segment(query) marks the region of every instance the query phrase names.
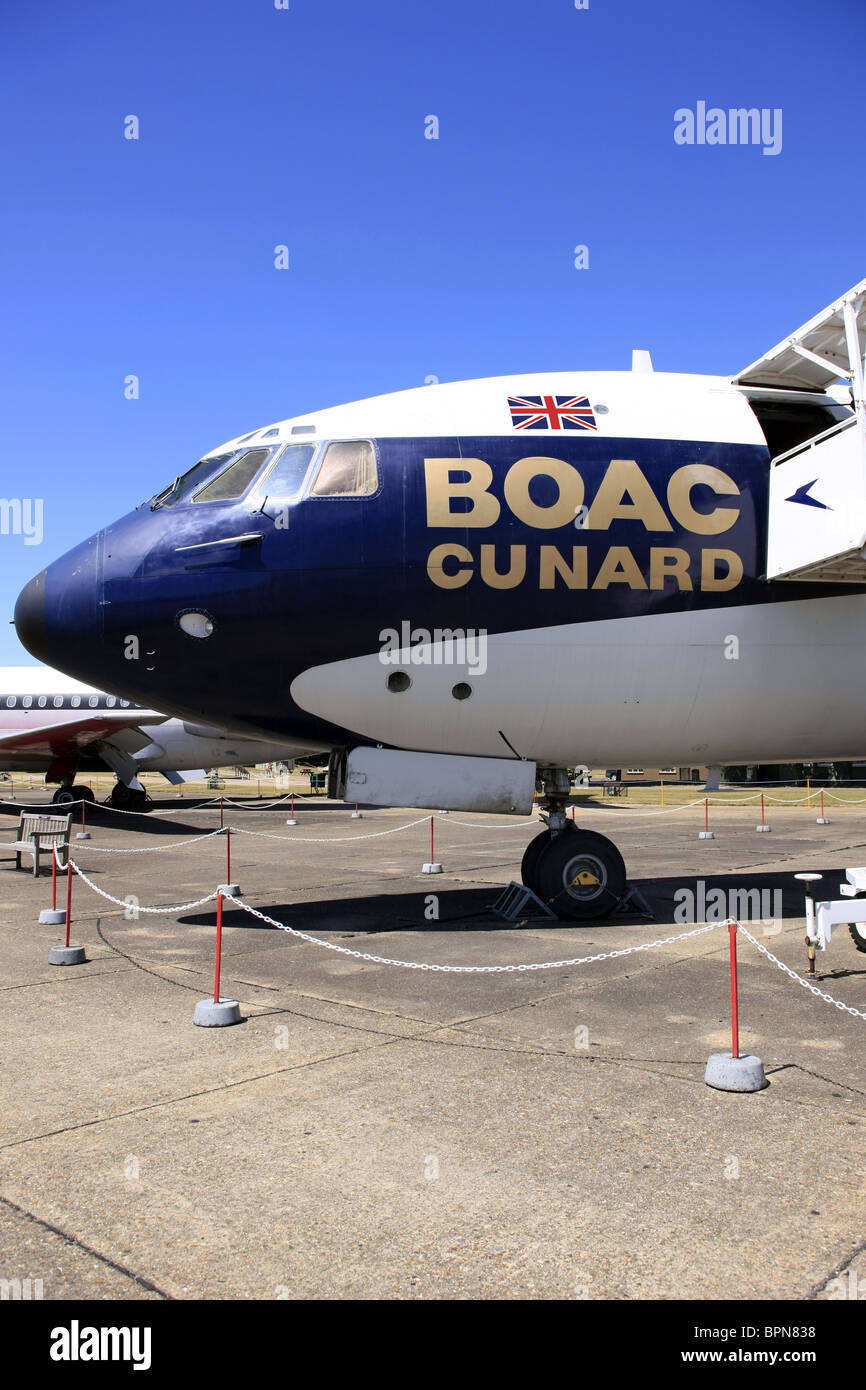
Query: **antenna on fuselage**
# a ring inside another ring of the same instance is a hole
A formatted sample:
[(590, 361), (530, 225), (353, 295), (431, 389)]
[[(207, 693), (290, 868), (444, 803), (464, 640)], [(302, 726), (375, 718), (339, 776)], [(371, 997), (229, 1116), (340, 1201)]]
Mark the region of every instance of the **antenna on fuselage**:
[(637, 349), (632, 351), (632, 372), (651, 373), (654, 371), (650, 350), (639, 350)]

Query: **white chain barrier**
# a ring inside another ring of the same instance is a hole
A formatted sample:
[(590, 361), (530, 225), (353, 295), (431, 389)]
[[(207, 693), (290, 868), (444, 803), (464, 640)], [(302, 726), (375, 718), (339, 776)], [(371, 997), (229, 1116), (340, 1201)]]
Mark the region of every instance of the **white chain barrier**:
[(560, 968), (587, 964), (606, 959), (613, 959), (673, 943), (715, 930), (722, 924), (718, 923), (706, 924), (687, 932), (650, 942), (588, 956), (537, 963), (505, 965), (448, 965), (413, 962), (383, 957), (359, 951), (310, 935), (268, 916), (240, 898), (232, 898), (232, 905), (240, 908), (269, 925), (295, 937), (336, 952), (364, 961), (407, 969), (449, 973), (473, 974), (516, 973)]
[[(172, 914), (177, 913), (201, 906), (218, 897), (221, 889), (218, 888), (211, 893), (193, 902), (163, 907), (147, 906), (135, 903), (135, 911), (150, 914)], [(103, 890), (89, 878), (75, 861), (70, 858), (68, 862), (74, 870), (77, 876), (83, 880), (92, 890), (104, 898), (125, 909), (130, 907), (128, 900), (120, 899)]]
[(737, 922), (738, 929), (751, 943), (754, 947), (772, 963), (779, 967), (789, 978), (816, 996), (830, 1003), (838, 1009), (858, 1018), (866, 1019), (866, 1013), (835, 999), (828, 993), (820, 989), (813, 983), (801, 976), (777, 958), (744, 927)]
[(387, 830), (365, 834), (358, 834), (345, 837), (316, 837), (292, 835), (276, 835), (263, 832), (252, 831), (244, 827), (231, 826), (232, 832), (258, 838), (307, 844), (312, 843), (329, 843), (352, 842), (381, 837), (401, 832), (420, 824), (429, 823), (430, 816), (424, 816), (410, 822)]
[(121, 846), (117, 847), (105, 847), (97, 846), (91, 843), (82, 843), (76, 849), (92, 853), (115, 854), (120, 853), (150, 853), (171, 850), (199, 843), (215, 836), (221, 836), (225, 834), (225, 828), (218, 828), (209, 832), (203, 832), (198, 836), (165, 844), (160, 844), (152, 846), (136, 847)]
[[(331, 951), (370, 963), (412, 970), (457, 974), (489, 974), (522, 973), (587, 965), (603, 960), (612, 960), (683, 941), (732, 925), (771, 963), (798, 985), (851, 1016), (866, 1020), (866, 1013), (838, 1000), (802, 976), (778, 959), (741, 924), (733, 919), (705, 924), (688, 931), (648, 942), (587, 956), (568, 958), (553, 961), (502, 965), (455, 965), (406, 961), (355, 950), (299, 930), (264, 913), (239, 897), (231, 897), (231, 904), (272, 927), (296, 938)], [(219, 887), (205, 896), (192, 902), (162, 907), (135, 905), (136, 912), (160, 915), (174, 914), (202, 906), (218, 897), (221, 891)], [(68, 863), (83, 882), (100, 896), (124, 909), (129, 908), (129, 901), (112, 895), (94, 883), (75, 861), (70, 858)]]

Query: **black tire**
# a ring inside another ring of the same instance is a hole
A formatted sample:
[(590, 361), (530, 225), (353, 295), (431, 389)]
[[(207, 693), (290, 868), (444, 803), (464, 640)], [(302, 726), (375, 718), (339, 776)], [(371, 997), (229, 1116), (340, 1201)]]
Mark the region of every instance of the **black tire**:
[[(625, 893), (626, 873), (623, 859), (615, 845), (605, 837), (594, 832), (578, 829), (574, 833), (552, 837), (535, 865), (535, 874), (539, 885), (538, 894), (560, 918), (581, 921), (608, 916)], [(587, 874), (587, 882), (576, 882), (580, 874)]]
[(89, 803), (95, 803), (95, 796), (93, 791), (88, 785), (76, 785), (73, 789), (76, 795), (76, 799), (83, 800)]
[[(538, 867), (541, 856), (551, 841), (551, 833), (550, 829), (546, 829), (530, 841), (523, 855), (521, 866), (521, 882), (540, 897), (540, 892), (537, 879)], [(567, 821), (567, 833), (574, 833), (577, 828), (572, 821)]]
[(80, 799), (80, 789), (65, 787), (61, 787), (56, 790), (52, 796), (52, 804), (63, 805), (67, 805)]
[(851, 923), (849, 926), (851, 936), (858, 951), (866, 953), (866, 924), (860, 923)]
[(537, 868), (542, 854), (549, 844), (551, 836), (550, 830), (546, 829), (531, 840), (525, 849), (521, 864), (521, 882), (538, 895), (539, 890), (537, 883)]
[(148, 797), (146, 792), (128, 787), (119, 781), (113, 789), (107, 803), (120, 809), (129, 810), (142, 810), (146, 808)]

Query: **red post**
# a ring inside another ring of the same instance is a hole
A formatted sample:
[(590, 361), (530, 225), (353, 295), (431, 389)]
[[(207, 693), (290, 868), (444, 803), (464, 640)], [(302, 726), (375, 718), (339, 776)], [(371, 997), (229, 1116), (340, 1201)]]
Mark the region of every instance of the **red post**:
[(56, 910), (56, 881), (57, 867), (56, 844), (52, 844), (52, 910)]
[(230, 826), (226, 831), (226, 882), (227, 884), (231, 883), (231, 869), (230, 846)]
[(761, 795), (761, 825), (765, 824), (764, 799), (764, 794), (762, 790)]
[(294, 794), (292, 791), (291, 796), (291, 806), (290, 815), (293, 820), (295, 818), (294, 807)]
[(431, 814), (430, 821), (430, 861), (431, 863), (435, 862), (434, 845), (434, 818)]
[(261, 780), (257, 778), (257, 791), (258, 799), (261, 799)]
[(738, 927), (737, 923), (729, 923), (730, 947), (731, 998), (732, 1014), (732, 1058), (739, 1058), (738, 1021), (737, 957), (736, 939)]
[(85, 809), (86, 801), (84, 797), (82, 797), (81, 808), (81, 826), (82, 832), (86, 830), (85, 815)]
[(705, 798), (705, 830), (709, 831), (708, 830), (708, 798)]
[(220, 797), (220, 827), (223, 828), (224, 826), (224, 813), (223, 794)]
[(72, 880), (73, 872), (71, 862), (71, 857), (68, 853), (66, 871), (67, 875), (66, 898), (66, 923), (65, 944), (68, 948), (70, 944), (71, 914), (72, 888)]
[(575, 819), (575, 808), (576, 807), (572, 806), (571, 811), (571, 815), (573, 822)]
[(824, 820), (824, 799), (823, 788), (821, 791), (821, 816)]
[(223, 895), (218, 892), (217, 902), (215, 969), (214, 994), (214, 1003), (219, 1003), (220, 999), (221, 942), (222, 932), (222, 917)]

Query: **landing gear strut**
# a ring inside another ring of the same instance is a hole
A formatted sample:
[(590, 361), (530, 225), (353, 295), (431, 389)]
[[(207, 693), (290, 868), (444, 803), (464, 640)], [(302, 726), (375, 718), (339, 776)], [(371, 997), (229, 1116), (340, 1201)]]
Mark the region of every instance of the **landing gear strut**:
[(548, 828), (532, 840), (525, 851), (521, 867), (521, 880), (561, 918), (573, 920), (589, 920), (609, 915), (624, 895), (626, 888), (626, 869), (620, 853), (612, 842), (598, 833), (581, 829), (566, 817), (565, 808), (570, 796), (570, 782), (565, 768), (540, 767), (538, 773), (543, 785), (543, 807)]

